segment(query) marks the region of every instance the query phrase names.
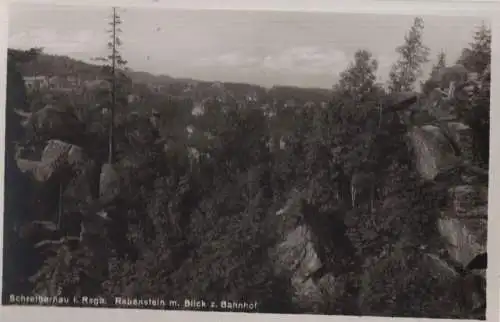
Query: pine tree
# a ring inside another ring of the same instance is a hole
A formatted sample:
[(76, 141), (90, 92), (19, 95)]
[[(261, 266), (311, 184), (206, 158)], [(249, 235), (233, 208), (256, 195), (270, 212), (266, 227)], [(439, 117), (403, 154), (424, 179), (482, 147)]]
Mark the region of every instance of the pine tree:
[(446, 55), (444, 51), (441, 51), (437, 56), (437, 60), (435, 64), (433, 66), (429, 77), (426, 81), (422, 81), (421, 84), (421, 92), (427, 95), (435, 88), (440, 86), (438, 80), (437, 82), (438, 77), (437, 77), (439, 72), (442, 68), (446, 67)]
[(354, 56), (354, 61), (350, 63), (349, 67), (341, 73), (339, 83), (334, 87), (340, 92), (349, 96), (353, 99), (358, 102), (364, 101), (370, 93), (372, 95), (376, 81), (376, 74), (378, 66), (377, 60), (373, 58), (371, 53), (366, 50), (358, 50)]
[(107, 45), (109, 52), (108, 56), (95, 58), (95, 60), (103, 63), (103, 71), (107, 81), (111, 84), (109, 92), (110, 100), (108, 109), (109, 113), (109, 140), (108, 142), (109, 146), (108, 163), (113, 164), (115, 153), (115, 141), (114, 136), (116, 111), (119, 103), (123, 104), (125, 100), (123, 98), (124, 93), (120, 86), (120, 82), (125, 80), (124, 74), (118, 72), (126, 69), (127, 61), (124, 60), (121, 54), (120, 49), (123, 44), (120, 35), (122, 32), (121, 26), (122, 22), (121, 18), (118, 12), (118, 8), (114, 7), (113, 6), (109, 24), (111, 28), (106, 31), (110, 35), (110, 39)]
[(423, 44), (423, 36), (424, 22), (422, 18), (416, 17), (414, 20), (414, 24), (406, 35), (404, 44), (398, 47), (395, 51), (401, 56), (398, 60), (392, 67), (389, 76), (389, 90), (392, 92), (396, 92), (413, 91), (415, 82), (417, 81), (422, 74), (422, 65), (428, 62), (429, 48)]
[(491, 62), (491, 42), (492, 40), (491, 29), (483, 23), (475, 32), (474, 35), (473, 42), (469, 44), (469, 48), (465, 48), (462, 52), (461, 56), (458, 61), (458, 63), (463, 64), (469, 71), (476, 72), (482, 74)]
[(484, 73), (490, 69), (491, 59), (491, 29), (483, 23), (474, 33), (473, 41), (469, 44), (469, 48), (464, 49), (458, 62), (464, 65), (469, 71), (478, 73), (480, 75), (479, 79), (482, 84), (479, 90), (474, 96), (472, 100), (472, 108), (468, 109), (467, 123), (472, 130), (474, 141), (474, 154), (476, 159), (483, 167), (489, 167), (489, 143), (490, 121), (490, 78)]
[(435, 75), (440, 69), (446, 67), (446, 55), (444, 51), (441, 51), (438, 55), (436, 64), (432, 67), (431, 74), (431, 76)]

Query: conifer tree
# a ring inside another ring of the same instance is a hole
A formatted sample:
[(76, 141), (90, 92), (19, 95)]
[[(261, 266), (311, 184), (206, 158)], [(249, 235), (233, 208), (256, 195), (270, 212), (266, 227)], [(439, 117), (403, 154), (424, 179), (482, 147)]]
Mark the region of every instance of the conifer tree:
[(437, 55), (437, 59), (436, 62), (432, 67), (429, 78), (425, 81), (421, 81), (421, 92), (427, 95), (434, 89), (439, 86), (438, 81), (437, 82), (438, 77), (437, 77), (439, 72), (442, 68), (446, 67), (446, 55), (444, 51), (442, 51)]
[(428, 63), (429, 48), (423, 44), (423, 39), (424, 21), (421, 17), (416, 17), (412, 26), (405, 37), (405, 42), (401, 46), (397, 47), (396, 51), (400, 56), (397, 62), (392, 67), (389, 76), (389, 88), (390, 92), (398, 92), (413, 91), (415, 82), (421, 77), (423, 64)]
[(432, 67), (431, 76), (435, 74), (442, 68), (446, 67), (446, 55), (444, 51), (441, 51), (438, 55), (436, 64)]
[(490, 81), (489, 74), (486, 72), (490, 70), (491, 58), (491, 29), (483, 23), (474, 33), (473, 41), (469, 45), (469, 47), (464, 49), (460, 58), (457, 62), (464, 65), (469, 71), (478, 73), (480, 82), (483, 84), (473, 97), (471, 107), (468, 111), (467, 123), (472, 130), (474, 139), (474, 152), (475, 158), (480, 165), (486, 168), (489, 166), (490, 115)]
[(491, 30), (484, 22), (482, 25), (478, 27), (474, 34), (473, 41), (469, 45), (469, 47), (463, 50), (461, 56), (458, 61), (458, 63), (463, 64), (469, 71), (476, 72), (482, 74), (491, 62), (491, 43), (492, 39)]
[(354, 61), (350, 63), (349, 67), (341, 73), (339, 83), (336, 87), (336, 89), (348, 95), (356, 101), (362, 101), (367, 98), (368, 95), (373, 94), (376, 81), (376, 74), (378, 66), (377, 60), (373, 58), (371, 53), (366, 50), (358, 50), (354, 56)]
[(108, 127), (109, 138), (108, 142), (109, 148), (108, 161), (109, 165), (113, 163), (115, 154), (115, 141), (114, 137), (116, 112), (119, 105), (124, 103), (123, 96), (123, 91), (120, 87), (120, 82), (125, 80), (124, 74), (120, 73), (126, 69), (127, 61), (123, 59), (120, 49), (123, 44), (120, 36), (122, 32), (121, 26), (122, 24), (122, 20), (117, 8), (113, 7), (109, 23), (110, 29), (106, 30), (109, 35), (109, 40), (107, 44), (108, 52), (107, 56), (94, 58), (95, 60), (103, 63), (103, 71), (107, 80), (110, 84), (109, 95), (110, 100), (106, 106), (109, 112), (109, 123)]

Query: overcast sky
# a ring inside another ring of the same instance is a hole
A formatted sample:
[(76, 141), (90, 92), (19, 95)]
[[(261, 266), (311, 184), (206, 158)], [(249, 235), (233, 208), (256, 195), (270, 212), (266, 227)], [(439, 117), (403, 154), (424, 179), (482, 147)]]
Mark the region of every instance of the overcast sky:
[[(184, 11), (167, 9), (128, 8), (122, 11), (123, 46), (122, 53), (132, 69), (159, 74), (207, 80), (246, 82), (267, 86), (275, 84), (330, 88), (340, 72), (346, 68), (357, 49), (369, 49), (379, 61), (379, 76), (385, 78), (391, 65), (397, 58), (395, 48), (403, 42), (404, 36), (412, 24), (414, 16), (394, 15), (319, 13), (208, 11)], [(9, 46), (16, 48), (44, 47), (46, 52), (86, 60), (105, 54), (107, 41), (105, 30), (112, 10), (101, 7), (66, 7), (50, 5), (27, 5), (17, 4), (11, 6), (9, 18)], [(444, 50), (450, 60), (455, 60), (463, 47), (471, 41), (474, 29), (487, 19), (480, 17), (460, 17), (424, 16), (425, 27), (424, 42), (430, 47), (433, 61), (440, 50)]]

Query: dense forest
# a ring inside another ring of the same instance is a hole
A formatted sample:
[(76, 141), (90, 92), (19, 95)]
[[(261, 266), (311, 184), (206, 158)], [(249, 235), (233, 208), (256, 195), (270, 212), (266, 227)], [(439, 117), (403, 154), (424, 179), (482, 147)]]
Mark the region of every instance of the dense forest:
[[(490, 87), (491, 31), (484, 25), (471, 32), (471, 42), (457, 62), (447, 62), (445, 53), (431, 53), (424, 43), (424, 20), (415, 18), (400, 46), (386, 85), (377, 83), (378, 62), (368, 50), (359, 49), (331, 90), (282, 87), (264, 88), (247, 84), (196, 81), (131, 71), (120, 54), (121, 41), (115, 35), (110, 44), (110, 55), (94, 65), (43, 53), (43, 49), (21, 50), (9, 49), (6, 124), (3, 304), (14, 304), (10, 295), (85, 296), (104, 298), (109, 306), (116, 306), (115, 298), (216, 301), (258, 302), (255, 313), (305, 313), (447, 318), (485, 318), (485, 274), (470, 263), (486, 252)], [(104, 79), (111, 86), (70, 91), (47, 89), (26, 90), (22, 75), (76, 76), (85, 79)], [(430, 76), (422, 75), (423, 65), (436, 61)], [(122, 21), (114, 14), (115, 25)]]

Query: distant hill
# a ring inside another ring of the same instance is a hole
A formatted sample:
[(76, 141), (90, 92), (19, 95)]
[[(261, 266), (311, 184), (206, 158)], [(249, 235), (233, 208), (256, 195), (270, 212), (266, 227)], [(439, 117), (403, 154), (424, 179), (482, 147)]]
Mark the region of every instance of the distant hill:
[(326, 102), (330, 100), (332, 96), (332, 94), (330, 90), (318, 88), (304, 88), (289, 86), (274, 86), (269, 90), (268, 95), (276, 99), (281, 100), (294, 100), (298, 103), (315, 102)]
[(156, 85), (169, 85), (178, 82), (178, 80), (170, 76), (166, 75), (154, 75), (146, 72), (138, 71), (128, 71), (127, 73), (132, 80), (137, 83), (140, 83)]
[(99, 77), (100, 67), (97, 65), (87, 63), (70, 58), (66, 56), (49, 55), (45, 54), (40, 54), (34, 59), (20, 65), (20, 72), (25, 76), (33, 76), (37, 75), (52, 76), (66, 76), (77, 75), (83, 79), (95, 79)]
[[(97, 64), (86, 63), (66, 56), (54, 55), (50, 55), (42, 53), (37, 58), (26, 63), (21, 64), (20, 69), (23, 76), (43, 75), (52, 76), (78, 76), (83, 79), (95, 79), (100, 77), (100, 66)], [(155, 85), (164, 85), (174, 83), (175, 79), (169, 76), (164, 75), (158, 76), (145, 72), (128, 70), (126, 73), (134, 82)]]
[[(325, 89), (305, 88), (286, 86), (275, 86), (270, 89), (260, 86), (252, 84), (229, 82), (216, 82), (202, 81), (185, 78), (176, 78), (166, 75), (155, 75), (147, 72), (139, 71), (127, 70), (126, 73), (135, 84), (142, 84), (157, 88), (166, 94), (178, 96), (189, 96), (197, 100), (222, 93), (238, 99), (244, 99), (249, 96), (255, 96), (259, 98), (259, 101), (272, 99), (280, 101), (295, 100), (298, 104), (310, 101), (315, 102), (322, 102), (330, 100), (331, 96), (331, 92)], [(101, 74), (99, 65), (83, 62), (66, 56), (52, 55), (42, 53), (35, 59), (20, 65), (20, 72), (25, 76), (43, 75), (50, 76), (74, 76), (78, 75), (82, 80), (90, 80), (99, 79)]]

